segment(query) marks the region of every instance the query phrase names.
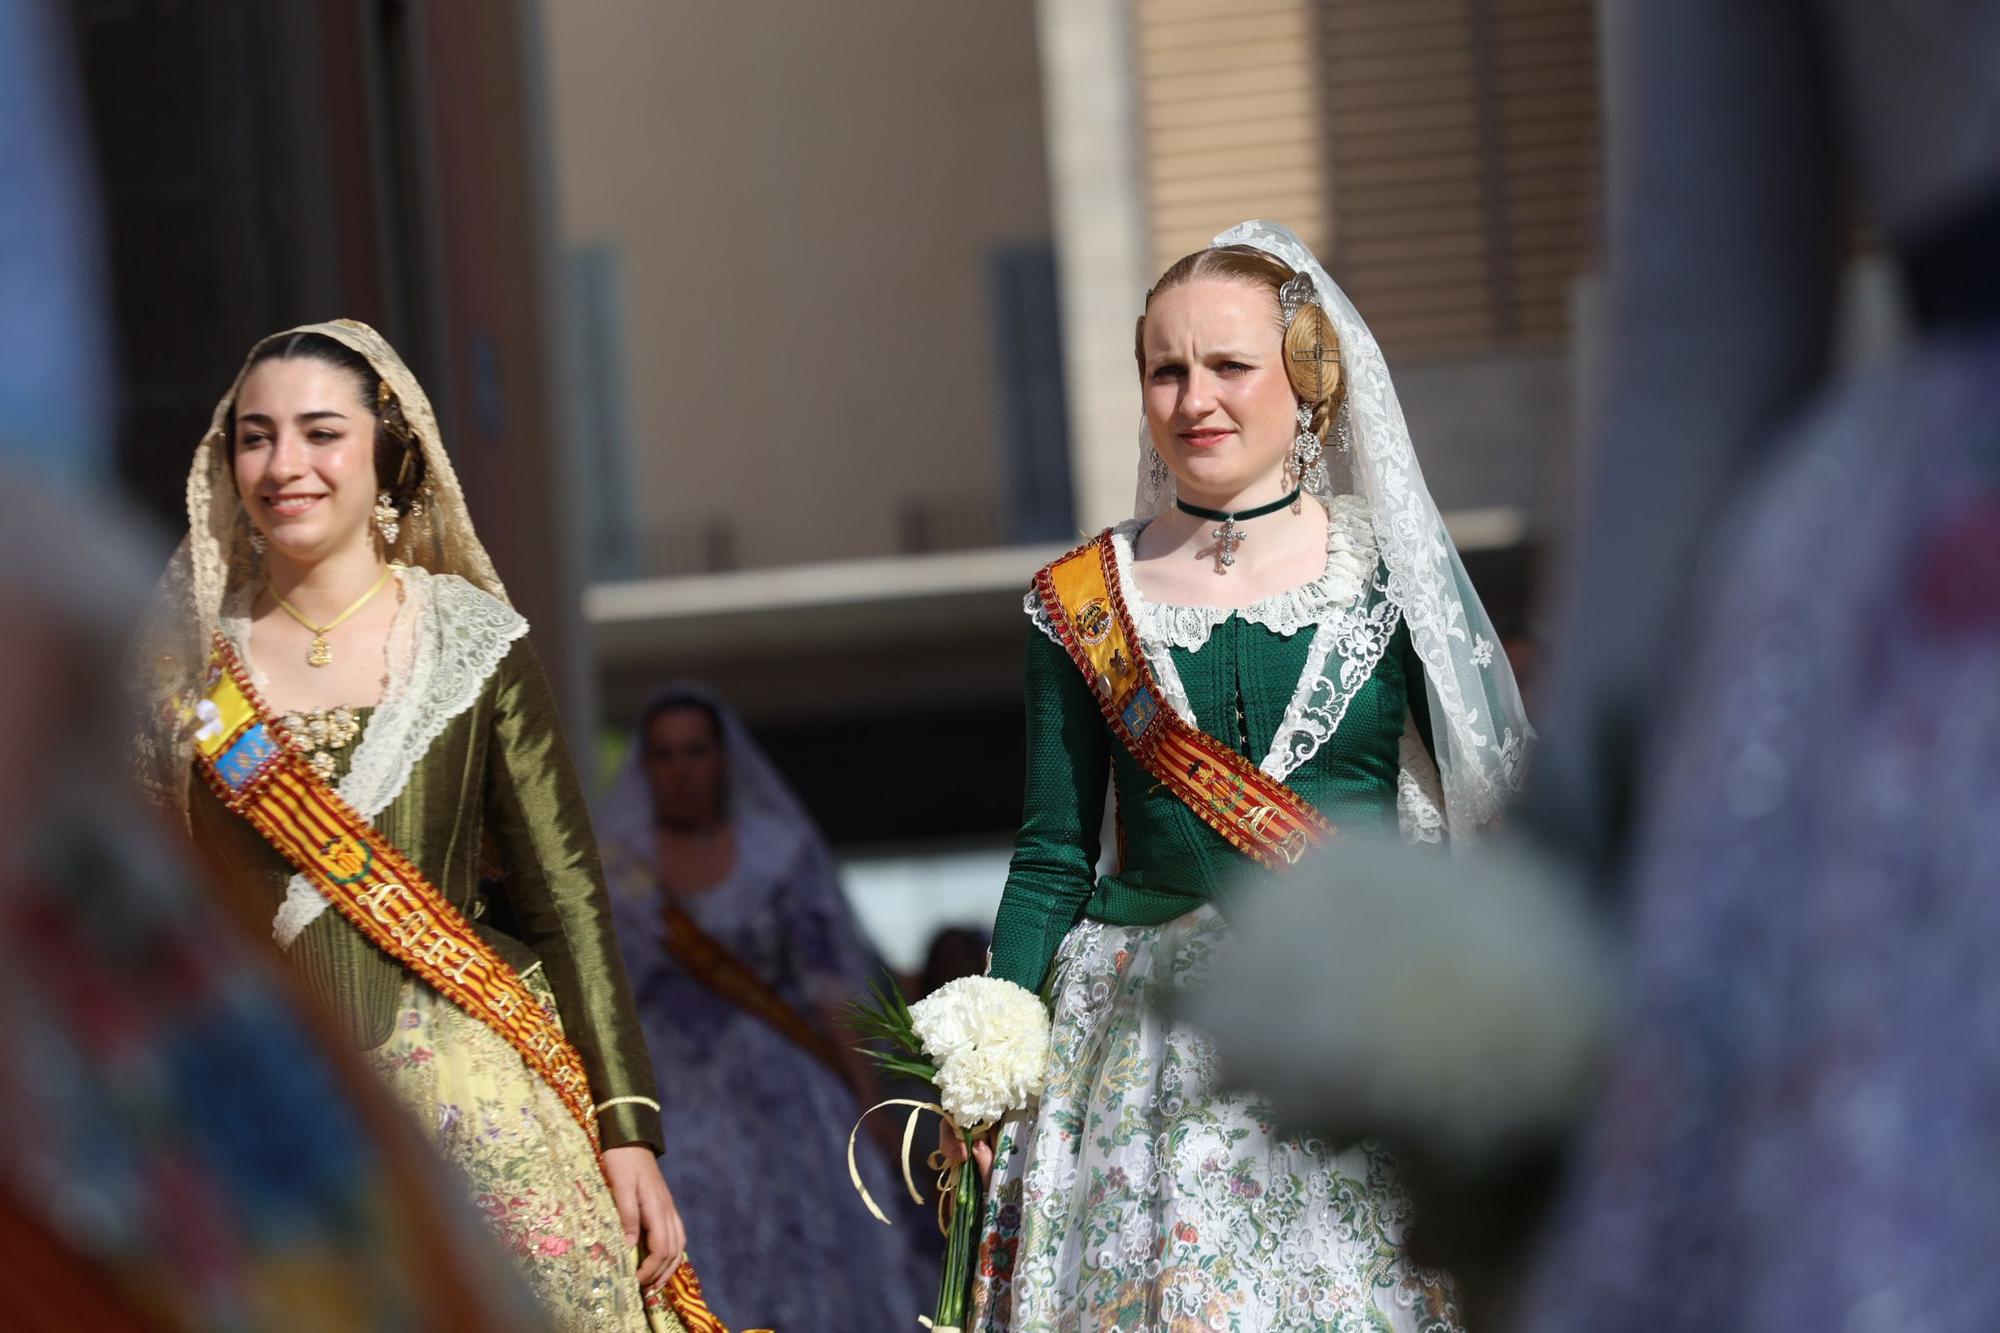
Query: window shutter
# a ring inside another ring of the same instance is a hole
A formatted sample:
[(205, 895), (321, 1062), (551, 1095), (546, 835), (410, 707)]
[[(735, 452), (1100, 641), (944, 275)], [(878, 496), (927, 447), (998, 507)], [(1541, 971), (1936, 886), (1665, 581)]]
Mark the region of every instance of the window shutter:
[(1263, 217), (1289, 224), (1315, 251), (1327, 241), (1325, 161), (1316, 33), (1318, 0), (1134, 0), (1133, 15), (1139, 82), (1140, 139), (1144, 155), (1153, 275), (1178, 258), (1207, 245), (1216, 233), (1246, 218)]
[(1598, 146), (1594, 13), (1590, 0), (1316, 0), (1324, 85), (1325, 149), (1334, 221), (1331, 265), (1391, 356), (1463, 353), (1560, 342), (1566, 331), (1569, 286), (1593, 262)]

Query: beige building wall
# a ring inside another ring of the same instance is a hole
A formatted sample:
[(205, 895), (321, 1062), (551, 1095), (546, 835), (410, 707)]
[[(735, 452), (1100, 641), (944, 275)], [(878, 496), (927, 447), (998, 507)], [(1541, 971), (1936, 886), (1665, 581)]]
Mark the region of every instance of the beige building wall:
[(1048, 241), (1050, 226), (1033, 0), (961, 5), (905, 0), (830, 5), (809, 0), (541, 0), (553, 107), (560, 227), (565, 246), (611, 245), (621, 269), (634, 478), (650, 573), (676, 573), (676, 536), (724, 523), (741, 567), (884, 555), (902, 549), (914, 506), (971, 544), (1000, 540), (1002, 495), (994, 362), (985, 269), (994, 247)]
[(1315, 40), (1318, 0), (1132, 0), (1139, 79), (1140, 148), (1145, 162), (1151, 260), (1150, 278), (1182, 256), (1207, 246), (1215, 234), (1248, 217), (1281, 220), (1318, 252), (1330, 239), (1320, 80)]

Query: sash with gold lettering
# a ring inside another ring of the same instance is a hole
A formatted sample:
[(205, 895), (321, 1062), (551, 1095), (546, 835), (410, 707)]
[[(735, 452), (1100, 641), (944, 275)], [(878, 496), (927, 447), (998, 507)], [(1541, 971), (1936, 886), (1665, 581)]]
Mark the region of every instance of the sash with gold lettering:
[(464, 1010), (502, 1036), (557, 1093), (596, 1147), (598, 1134), (587, 1077), (577, 1052), (517, 973), (475, 931), (470, 922), (398, 849), (314, 773), (303, 757), (286, 745), (229, 644), (218, 634), (207, 680), (206, 704), (195, 748), (197, 766), (221, 800), (251, 823), (368, 939)]
[(1035, 591), (1059, 640), (1087, 682), (1108, 723), (1135, 761), (1232, 845), (1270, 869), (1285, 870), (1336, 835), (1335, 827), (1305, 798), (1211, 736), (1188, 724), (1169, 706), (1145, 658), (1117, 577), (1112, 539), (1108, 531), (1037, 573)]
[[(315, 774), (303, 756), (287, 746), (227, 639), (218, 634), (197, 713), (196, 765), (223, 803), (246, 819), (370, 941), (509, 1043), (528, 1067), (558, 1094), (596, 1152), (600, 1141), (588, 1078), (579, 1054), (513, 967), (476, 933), (469, 919), (366, 819)], [(648, 1295), (648, 1303), (668, 1305), (690, 1331), (722, 1333), (723, 1327), (707, 1309), (693, 1267), (683, 1261), (663, 1288)]]

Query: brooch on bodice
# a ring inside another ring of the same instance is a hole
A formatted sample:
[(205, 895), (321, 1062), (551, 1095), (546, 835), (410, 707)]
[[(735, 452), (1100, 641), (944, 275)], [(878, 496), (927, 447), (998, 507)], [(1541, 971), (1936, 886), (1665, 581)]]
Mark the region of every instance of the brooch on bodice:
[(331, 783), (337, 766), (336, 753), (354, 742), (362, 727), (352, 708), (340, 706), (328, 710), (286, 713), (278, 722), (287, 745), (304, 755), (317, 776), (324, 782)]

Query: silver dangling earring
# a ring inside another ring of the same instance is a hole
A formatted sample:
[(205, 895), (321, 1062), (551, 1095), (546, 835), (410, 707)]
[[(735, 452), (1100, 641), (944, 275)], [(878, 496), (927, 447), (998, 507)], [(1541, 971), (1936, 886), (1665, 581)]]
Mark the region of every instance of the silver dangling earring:
[(1297, 484), (1303, 489), (1317, 493), (1324, 492), (1327, 486), (1327, 477), (1323, 459), (1323, 447), (1313, 427), (1313, 410), (1302, 403), (1297, 410), (1299, 432), (1292, 443), (1290, 463)]
[(373, 513), (373, 518), (386, 547), (393, 548), (400, 533), (400, 521), (390, 495), (387, 491), (379, 493)]
[(263, 534), (252, 525), (247, 541), (252, 551), (260, 557), (266, 552), (267, 542)]
[(1157, 449), (1149, 448), (1147, 487), (1148, 494), (1161, 504), (1168, 504), (1171, 498), (1169, 491), (1172, 481), (1170, 471)]

